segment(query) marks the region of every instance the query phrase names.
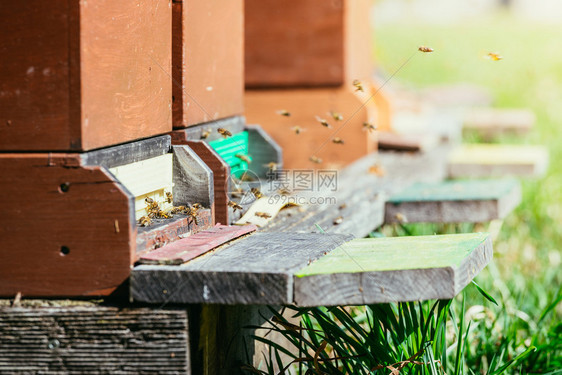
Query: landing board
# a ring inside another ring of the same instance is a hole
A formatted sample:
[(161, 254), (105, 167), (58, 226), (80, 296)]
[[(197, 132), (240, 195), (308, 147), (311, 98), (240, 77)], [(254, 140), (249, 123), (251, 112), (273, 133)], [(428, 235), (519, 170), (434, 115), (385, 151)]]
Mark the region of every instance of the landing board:
[(513, 210), (521, 201), (521, 190), (519, 182), (513, 179), (501, 179), (497, 180), (454, 180), (432, 183), (417, 183), (392, 196), (386, 203), (385, 218), (385, 223), (395, 223), (404, 221), (411, 222), (453, 223), (466, 222), (484, 222), (503, 218)]

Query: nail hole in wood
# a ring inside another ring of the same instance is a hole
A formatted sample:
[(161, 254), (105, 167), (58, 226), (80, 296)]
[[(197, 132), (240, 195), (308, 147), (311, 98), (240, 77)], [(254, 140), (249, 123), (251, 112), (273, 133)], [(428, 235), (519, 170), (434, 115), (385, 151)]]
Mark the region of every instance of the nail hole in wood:
[(70, 250), (69, 247), (65, 246), (61, 246), (60, 252), (61, 256), (65, 256), (69, 254)]
[(61, 184), (60, 184), (59, 188), (60, 192), (64, 193), (68, 192), (70, 187), (70, 183), (66, 182)]

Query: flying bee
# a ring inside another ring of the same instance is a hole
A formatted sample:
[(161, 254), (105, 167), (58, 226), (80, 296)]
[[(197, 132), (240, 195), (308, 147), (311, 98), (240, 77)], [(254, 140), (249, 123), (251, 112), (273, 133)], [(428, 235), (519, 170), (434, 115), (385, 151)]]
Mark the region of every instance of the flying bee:
[(277, 170), (278, 166), (278, 164), (274, 162), (270, 162), (270, 163), (264, 165), (266, 168), (267, 166), (269, 170), (272, 171), (272, 172)]
[(280, 195), (290, 195), (293, 193), (288, 189), (283, 187), (281, 188), (277, 191)]
[(210, 135), (212, 130), (210, 128), (208, 129), (207, 129), (203, 131), (202, 132), (200, 137), (201, 139), (205, 139)]
[(233, 201), (228, 201), (228, 206), (233, 208), (233, 211), (236, 212), (236, 210), (241, 210), (244, 208), (237, 203)]
[(397, 219), (399, 223), (407, 223), (408, 221), (405, 215), (399, 212), (395, 214), (395, 218)]
[(494, 61), (498, 61), (504, 58), (497, 53), (495, 52), (490, 52), (486, 55), (489, 56), (487, 57)]
[(223, 128), (218, 128), (217, 131), (220, 134), (225, 138), (231, 137), (232, 135), (233, 134), (229, 131)]
[(381, 166), (377, 164), (370, 166), (368, 170), (368, 173), (373, 174), (380, 177), (384, 176), (386, 173), (385, 169)]
[(434, 51), (433, 48), (425, 46), (420, 46), (418, 49), (418, 51), (426, 53), (429, 53)]
[(316, 116), (316, 120), (323, 126), (327, 128), (331, 128), (330, 124), (325, 119), (321, 118), (318, 116)]
[(343, 210), (343, 209), (347, 208), (347, 205), (344, 203), (342, 204), (338, 207), (339, 210)]
[(305, 129), (298, 126), (293, 126), (291, 129), (294, 133), (298, 135), (305, 130)]
[(335, 121), (342, 121), (343, 119), (343, 117), (341, 113), (335, 112), (334, 111), (330, 111), (329, 114)]
[(352, 83), (352, 84), (355, 88), (356, 93), (358, 91), (364, 92), (364, 89), (362, 84), (359, 80), (355, 79)]
[(173, 201), (173, 196), (172, 192), (166, 192), (166, 198), (168, 203), (172, 203)]
[(344, 142), (341, 138), (337, 137), (334, 137), (332, 140), (333, 143), (336, 144), (344, 144)]
[(333, 220), (333, 224), (335, 225), (338, 225), (342, 223), (343, 221), (343, 216), (339, 216), (337, 217)]
[(314, 155), (313, 155), (308, 159), (312, 162), (318, 164), (322, 163), (322, 159)]
[(255, 212), (255, 216), (266, 219), (273, 217), (267, 213), (261, 212)]
[(375, 131), (377, 128), (376, 126), (368, 122), (364, 122), (362, 126), (363, 126), (363, 130), (365, 130), (369, 132)]
[(249, 155), (240, 154), (241, 153), (237, 154), (234, 156), (241, 160), (249, 164), (250, 163), (252, 162), (251, 157), (250, 159)]
[(147, 216), (143, 216), (138, 220), (139, 225), (144, 227), (149, 226), (152, 222), (151, 218)]
[(254, 187), (255, 188), (251, 188), (251, 193), (258, 199), (259, 199), (264, 196), (263, 195), (259, 189)]
[(289, 117), (291, 116), (291, 113), (286, 110), (282, 109), (284, 110), (277, 110), (276, 113), (282, 116)]

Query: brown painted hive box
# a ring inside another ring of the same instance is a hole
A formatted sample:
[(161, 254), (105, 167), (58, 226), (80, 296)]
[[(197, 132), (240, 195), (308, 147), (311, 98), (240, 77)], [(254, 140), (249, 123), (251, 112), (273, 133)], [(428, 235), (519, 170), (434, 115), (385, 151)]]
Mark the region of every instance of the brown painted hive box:
[(165, 133), (172, 129), (171, 110), (171, 0), (123, 1), (104, 0), (88, 1), (71, 0), (61, 1), (28, 0), (13, 2), (4, 1), (0, 5), (0, 117), (0, 151), (78, 151), (89, 150)]

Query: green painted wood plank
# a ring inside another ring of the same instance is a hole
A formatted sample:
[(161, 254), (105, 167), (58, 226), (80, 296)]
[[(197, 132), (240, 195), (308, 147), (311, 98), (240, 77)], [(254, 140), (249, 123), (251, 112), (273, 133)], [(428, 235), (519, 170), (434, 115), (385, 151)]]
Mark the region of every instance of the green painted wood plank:
[(330, 253), (297, 272), (296, 277), (302, 277), (320, 274), (345, 273), (430, 268), (457, 267), (473, 251), (489, 237), (489, 233), (471, 233), (465, 234), (422, 236), (392, 237), (369, 239), (354, 239), (337, 248)]
[(469, 234), (369, 239), (353, 240), (339, 247), (310, 265), (296, 272), (294, 283), (294, 303), (303, 306), (350, 305), (452, 298), (462, 290), (485, 266), (492, 258), (492, 243), (489, 235), (485, 233)]

